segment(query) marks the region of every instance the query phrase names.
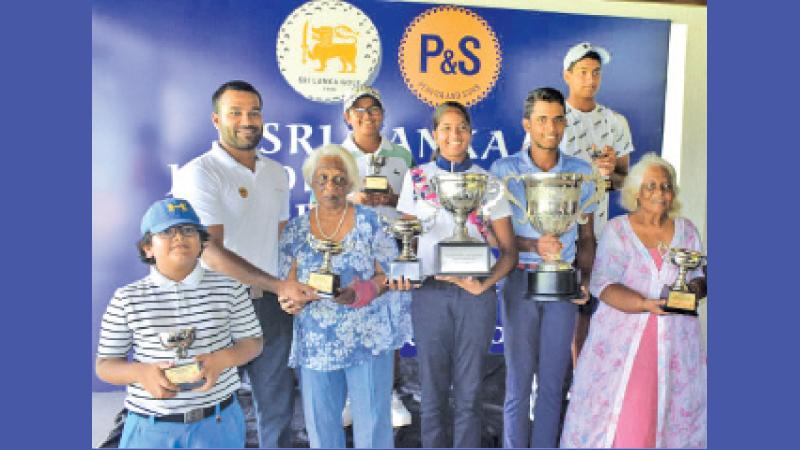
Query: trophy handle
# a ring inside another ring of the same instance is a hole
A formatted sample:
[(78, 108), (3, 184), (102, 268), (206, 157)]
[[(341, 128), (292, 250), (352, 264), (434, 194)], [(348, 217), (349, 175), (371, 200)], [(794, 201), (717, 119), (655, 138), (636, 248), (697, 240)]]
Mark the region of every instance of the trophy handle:
[(484, 195), (484, 199), (489, 199), (484, 202), (482, 207), (486, 215), (490, 215), (489, 210), (495, 206), (503, 197), (505, 194), (505, 188), (503, 183), (497, 179), (490, 176), (488, 180), (486, 190)]
[(584, 218), (584, 211), (594, 203), (599, 203), (605, 193), (603, 176), (602, 177), (594, 166), (591, 175), (583, 175), (583, 181), (585, 182), (589, 181), (593, 182), (594, 190), (593, 194), (579, 209), (577, 217), (577, 223), (584, 226), (589, 220)]
[(516, 206), (522, 211), (523, 215), (523, 219), (516, 219), (518, 223), (523, 224), (528, 223), (530, 219), (530, 215), (527, 208), (522, 205), (514, 196), (510, 191), (508, 187), (508, 182), (513, 180), (518, 181), (524, 181), (524, 175), (508, 175), (503, 178), (503, 186), (504, 184), (503, 194), (509, 202)]

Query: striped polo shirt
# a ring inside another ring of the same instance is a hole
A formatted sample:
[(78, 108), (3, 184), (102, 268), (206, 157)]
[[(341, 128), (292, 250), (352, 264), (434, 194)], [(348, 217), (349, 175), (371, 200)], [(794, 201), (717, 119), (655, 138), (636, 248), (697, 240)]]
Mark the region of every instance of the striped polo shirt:
[[(231, 278), (206, 269), (198, 263), (194, 270), (182, 281), (176, 282), (165, 277), (153, 267), (147, 277), (116, 290), (102, 319), (97, 354), (98, 358), (126, 358), (132, 349), (131, 359), (136, 362), (150, 363), (175, 360), (175, 349), (164, 349), (159, 339), (159, 333), (180, 328), (195, 327), (195, 337), (185, 360), (179, 360), (179, 364), (191, 362), (195, 356), (208, 353), (232, 346), (234, 342), (242, 339), (261, 336), (261, 329), (245, 287)], [(213, 387), (206, 392), (182, 391), (172, 398), (155, 400), (139, 383), (128, 384), (125, 405), (130, 411), (156, 416), (184, 412), (195, 408), (211, 406), (225, 399), (241, 386), (237, 369), (232, 367), (224, 370)]]

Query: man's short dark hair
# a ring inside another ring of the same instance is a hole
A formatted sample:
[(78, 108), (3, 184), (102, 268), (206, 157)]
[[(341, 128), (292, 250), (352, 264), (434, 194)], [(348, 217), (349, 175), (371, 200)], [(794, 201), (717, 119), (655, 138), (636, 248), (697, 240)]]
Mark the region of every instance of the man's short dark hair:
[(248, 82), (241, 80), (232, 80), (221, 85), (212, 95), (212, 105), (214, 112), (219, 112), (218, 107), (218, 101), (225, 91), (231, 90), (247, 92), (251, 92), (257, 96), (259, 100), (259, 105), (263, 106), (261, 94)]
[(549, 87), (543, 87), (530, 91), (528, 94), (524, 104), (524, 118), (528, 119), (534, 107), (534, 104), (538, 101), (553, 102), (558, 103), (566, 110), (565, 100), (563, 94), (557, 89)]
[(602, 61), (601, 57), (599, 53), (593, 50), (588, 52), (584, 55), (584, 56), (570, 64), (570, 65), (567, 70), (571, 72), (573, 68), (576, 63), (584, 59), (592, 59), (597, 61), (602, 67)]
[[(139, 253), (140, 260), (145, 263), (150, 265), (154, 265), (156, 261), (153, 257), (148, 257), (144, 250), (144, 245), (152, 245), (152, 238), (153, 234), (147, 231), (142, 238), (137, 242), (136, 246)], [(199, 236), (200, 240), (200, 245), (201, 249), (199, 257), (201, 255), (206, 243), (209, 239), (210, 236), (206, 230), (198, 229)]]

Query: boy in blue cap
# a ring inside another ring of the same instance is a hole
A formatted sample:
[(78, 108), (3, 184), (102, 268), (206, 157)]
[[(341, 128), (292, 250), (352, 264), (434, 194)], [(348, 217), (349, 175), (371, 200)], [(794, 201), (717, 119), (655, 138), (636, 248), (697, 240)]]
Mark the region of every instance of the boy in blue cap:
[[(141, 221), (141, 238), (137, 245), (142, 261), (151, 265), (150, 275), (116, 290), (103, 316), (95, 370), (99, 378), (113, 384), (128, 385), (125, 405), (128, 410), (119, 448), (209, 448), (245, 446), (245, 418), (234, 393), (241, 385), (236, 367), (248, 362), (260, 353), (262, 346), (261, 330), (245, 287), (232, 279), (205, 269), (198, 263), (208, 233), (190, 204), (184, 199), (170, 198), (154, 202)], [(183, 379), (177, 379), (177, 372), (183, 372)], [(181, 360), (176, 368), (176, 352)], [(131, 361), (126, 357), (132, 349)]]

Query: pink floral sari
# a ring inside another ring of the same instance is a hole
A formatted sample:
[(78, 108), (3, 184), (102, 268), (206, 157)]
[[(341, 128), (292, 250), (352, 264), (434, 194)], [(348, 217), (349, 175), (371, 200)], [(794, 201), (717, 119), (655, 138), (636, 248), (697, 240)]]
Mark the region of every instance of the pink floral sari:
[[(602, 302), (592, 318), (589, 335), (577, 363), (571, 395), (561, 440), (561, 448), (608, 448), (614, 445), (619, 425), (626, 426), (622, 412), (628, 388), (633, 379), (634, 386), (642, 379), (634, 375), (634, 370), (653, 370), (635, 367), (640, 346), (649, 342), (643, 339), (649, 320), (655, 321), (657, 392), (654, 447), (697, 448), (706, 446), (706, 355), (702, 346), (699, 320), (695, 317), (682, 315), (652, 316), (648, 313), (624, 313)], [(590, 287), (591, 292), (597, 297), (608, 284), (619, 283), (637, 291), (648, 298), (658, 298), (662, 287), (673, 282), (677, 275), (677, 268), (669, 262), (658, 268), (649, 252), (634, 233), (626, 215), (609, 220), (598, 247)], [(676, 218), (675, 233), (670, 246), (702, 250), (699, 233), (688, 219)], [(689, 274), (689, 279), (703, 274), (699, 269)], [(622, 439), (626, 431), (620, 430)]]

